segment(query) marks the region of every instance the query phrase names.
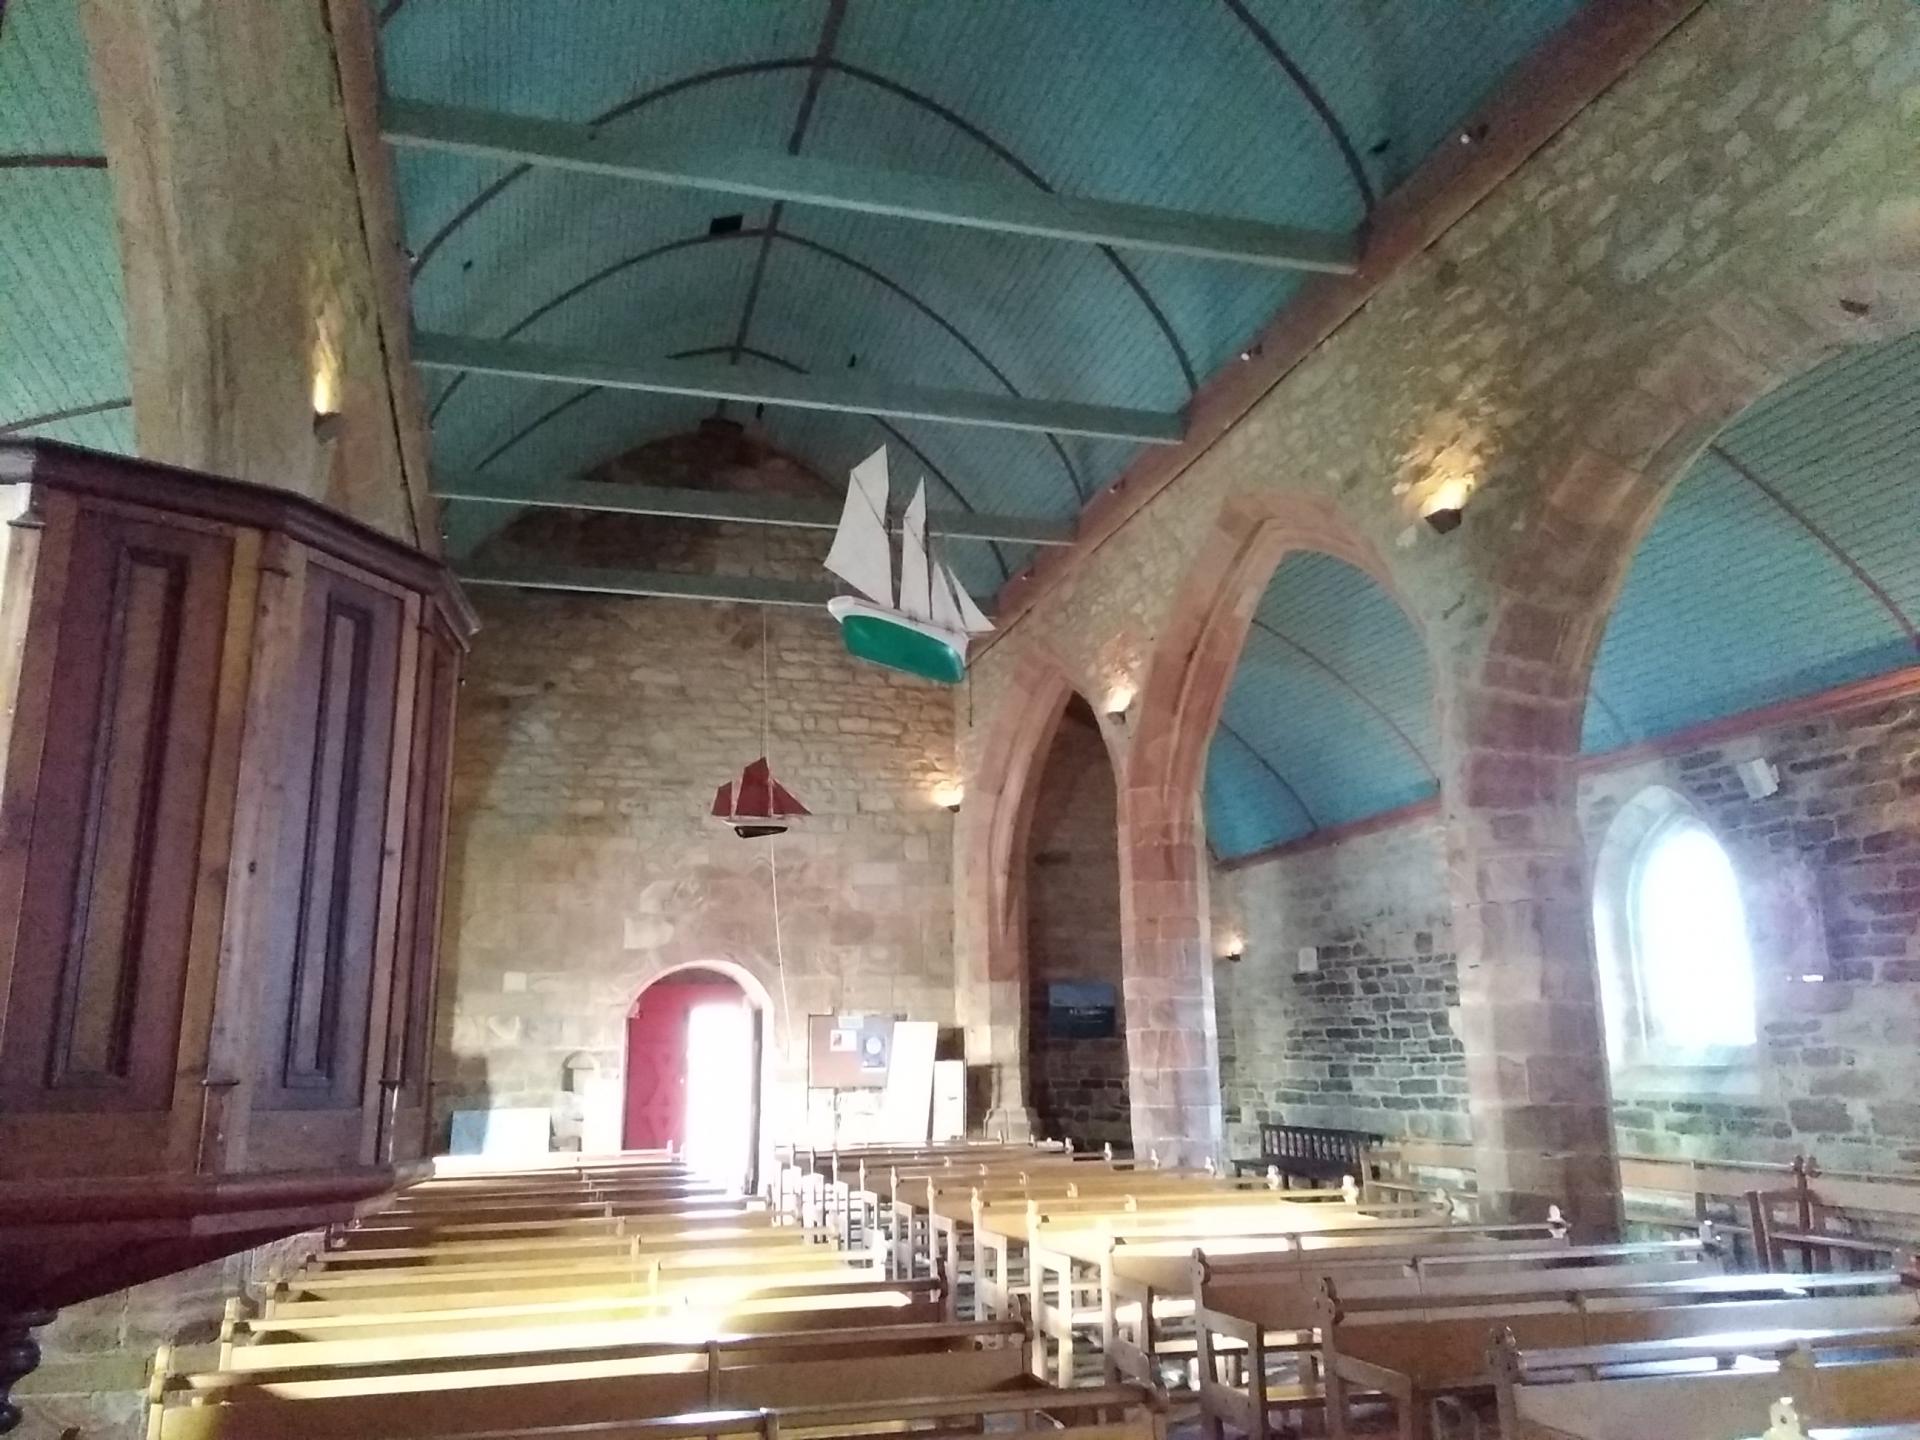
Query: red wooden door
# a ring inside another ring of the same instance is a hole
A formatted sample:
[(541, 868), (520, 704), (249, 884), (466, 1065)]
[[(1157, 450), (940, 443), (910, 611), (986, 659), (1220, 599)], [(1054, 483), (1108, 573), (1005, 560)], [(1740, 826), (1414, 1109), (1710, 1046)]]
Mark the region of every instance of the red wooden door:
[(643, 992), (628, 1018), (626, 1080), (623, 1145), (630, 1150), (685, 1146), (689, 1015), (698, 1003), (742, 999), (738, 985), (720, 978), (674, 979), (660, 981)]

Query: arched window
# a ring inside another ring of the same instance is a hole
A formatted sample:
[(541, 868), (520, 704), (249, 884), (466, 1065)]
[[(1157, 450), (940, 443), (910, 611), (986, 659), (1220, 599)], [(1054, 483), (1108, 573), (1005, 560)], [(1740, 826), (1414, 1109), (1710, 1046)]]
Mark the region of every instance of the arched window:
[(1745, 903), (1733, 860), (1711, 828), (1674, 792), (1654, 788), (1624, 807), (1609, 831), (1596, 872), (1595, 923), (1610, 1051), (1617, 1066), (1728, 1066), (1748, 1060), (1757, 1041), (1755, 978)]

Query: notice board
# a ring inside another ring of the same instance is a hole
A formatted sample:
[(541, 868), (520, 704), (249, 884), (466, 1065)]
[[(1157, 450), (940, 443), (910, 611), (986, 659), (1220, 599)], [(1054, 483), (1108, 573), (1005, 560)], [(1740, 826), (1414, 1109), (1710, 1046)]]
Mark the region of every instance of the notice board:
[(894, 1021), (891, 1017), (825, 1014), (808, 1016), (808, 1083), (811, 1088), (839, 1090), (886, 1087), (893, 1042)]

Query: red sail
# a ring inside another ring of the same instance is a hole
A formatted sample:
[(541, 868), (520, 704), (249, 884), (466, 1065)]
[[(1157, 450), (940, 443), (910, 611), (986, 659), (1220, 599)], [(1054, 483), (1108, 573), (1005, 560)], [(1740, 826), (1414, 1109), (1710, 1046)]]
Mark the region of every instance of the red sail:
[(771, 782), (775, 815), (788, 816), (810, 815), (808, 808), (775, 780)]
[(718, 787), (711, 812), (712, 816), (726, 818), (733, 814), (732, 797), (733, 783), (727, 782)]
[(766, 817), (773, 813), (770, 807), (772, 786), (769, 765), (764, 757), (746, 766), (741, 775), (734, 813), (739, 816)]

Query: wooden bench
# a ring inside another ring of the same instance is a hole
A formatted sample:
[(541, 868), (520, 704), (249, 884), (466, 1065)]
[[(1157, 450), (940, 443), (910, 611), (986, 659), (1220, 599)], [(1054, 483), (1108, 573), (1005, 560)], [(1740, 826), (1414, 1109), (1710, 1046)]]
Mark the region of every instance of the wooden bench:
[(590, 1234), (634, 1234), (775, 1228), (775, 1215), (756, 1203), (735, 1210), (574, 1216), (549, 1219), (483, 1222), (458, 1220), (413, 1222), (381, 1216), (329, 1228), (324, 1241), (326, 1248), (345, 1250), (438, 1243), (443, 1240), (480, 1239), (534, 1239), (550, 1236)]
[(1510, 1330), (1497, 1337), (1491, 1356), (1502, 1440), (1753, 1440), (1768, 1428), (1769, 1411), (1783, 1396), (1791, 1399), (1800, 1422), (1819, 1436), (1829, 1427), (1847, 1427), (1845, 1434), (1886, 1435), (1888, 1426), (1920, 1430), (1920, 1328), (1721, 1335), (1598, 1347), (1523, 1350)]
[(1360, 1131), (1278, 1123), (1262, 1123), (1259, 1156), (1234, 1161), (1236, 1171), (1276, 1171), (1287, 1183), (1297, 1179), (1338, 1185), (1344, 1177), (1363, 1178), (1368, 1174), (1368, 1152), (1383, 1142), (1380, 1135)]
[(495, 1431), (596, 1424), (692, 1410), (822, 1405), (855, 1393), (870, 1401), (915, 1399), (943, 1389), (958, 1394), (1033, 1389), (1023, 1326), (941, 1324), (725, 1337), (692, 1343), (629, 1343), (573, 1352), (563, 1361), (541, 1357), (523, 1364), (493, 1353), (415, 1364), (404, 1361), (333, 1367), (175, 1373), (165, 1350), (158, 1357), (150, 1393), (148, 1440), (207, 1440), (220, 1436), (286, 1436), (309, 1440), (422, 1440)]
[[(1046, 1388), (966, 1394), (944, 1394), (908, 1400), (861, 1401), (747, 1410), (709, 1411), (654, 1420), (630, 1420), (590, 1427), (590, 1440), (703, 1440), (707, 1437), (757, 1437), (761, 1440), (838, 1440), (842, 1437), (913, 1432), (931, 1436), (977, 1435), (990, 1430), (996, 1440), (1165, 1440), (1166, 1426), (1152, 1396), (1134, 1388), (1055, 1390)], [(484, 1432), (471, 1440), (536, 1440), (545, 1434), (579, 1440), (580, 1430), (518, 1427), (510, 1431)]]
[(1847, 1277), (1862, 1294), (1794, 1295), (1794, 1276), (1710, 1276), (1695, 1280), (1639, 1280), (1620, 1273), (1638, 1266), (1592, 1266), (1558, 1272), (1504, 1274), (1371, 1296), (1349, 1303), (1336, 1281), (1326, 1285), (1320, 1307), (1321, 1362), (1328, 1432), (1336, 1440), (1348, 1435), (1347, 1391), (1357, 1388), (1384, 1395), (1394, 1403), (1401, 1440), (1418, 1440), (1430, 1433), (1431, 1407), (1441, 1397), (1471, 1396), (1494, 1388), (1487, 1354), (1494, 1334), (1510, 1329), (1522, 1348), (1558, 1349), (1629, 1344), (1756, 1330), (1794, 1331), (1887, 1329), (1920, 1323), (1920, 1295), (1903, 1287), (1899, 1274)]
[[(1404, 1306), (1408, 1296), (1437, 1296), (1511, 1284), (1525, 1291), (1564, 1286), (1605, 1266), (1616, 1279), (1670, 1278), (1687, 1266), (1718, 1273), (1705, 1244), (1610, 1247), (1571, 1247), (1563, 1227), (1456, 1226), (1404, 1234), (1304, 1236), (1294, 1249), (1271, 1254), (1235, 1254), (1198, 1250), (1191, 1257), (1189, 1282), (1198, 1365), (1196, 1377), (1203, 1427), (1216, 1440), (1223, 1422), (1264, 1438), (1271, 1408), (1316, 1408), (1325, 1401), (1314, 1336), (1322, 1321), (1322, 1296), (1331, 1283), (1338, 1293), (1386, 1292)], [(1269, 1361), (1284, 1358), (1296, 1374), (1276, 1381), (1269, 1373)], [(1138, 1344), (1133, 1363), (1144, 1365), (1159, 1345)], [(1239, 1378), (1225, 1376), (1230, 1364)]]
[(826, 1245), (831, 1238), (829, 1231), (782, 1227), (713, 1227), (695, 1230), (658, 1228), (634, 1229), (615, 1225), (606, 1234), (559, 1233), (504, 1239), (439, 1239), (426, 1244), (316, 1250), (308, 1265), (341, 1274), (370, 1268), (398, 1269), (428, 1265), (472, 1264), (498, 1260), (562, 1258), (586, 1260), (602, 1258), (618, 1261), (662, 1251), (692, 1252), (714, 1250), (747, 1251)]
[(475, 1289), (535, 1289), (593, 1280), (644, 1284), (656, 1290), (704, 1276), (723, 1279), (747, 1269), (757, 1276), (814, 1274), (863, 1269), (870, 1275), (879, 1273), (870, 1261), (862, 1267), (854, 1256), (825, 1246), (794, 1244), (784, 1248), (773, 1247), (643, 1252), (636, 1246), (623, 1257), (602, 1256), (587, 1259), (529, 1258), (525, 1261), (337, 1270), (315, 1267), (280, 1278), (270, 1288), (275, 1297), (319, 1299), (368, 1299), (377, 1297), (460, 1292)]
[(470, 1292), (436, 1299), (414, 1309), (347, 1308), (333, 1302), (228, 1302), (221, 1335), (222, 1345), (334, 1339), (361, 1339), (447, 1330), (513, 1329), (548, 1323), (570, 1324), (622, 1319), (648, 1320), (664, 1316), (696, 1313), (708, 1321), (747, 1331), (761, 1328), (759, 1318), (804, 1312), (837, 1313), (878, 1305), (918, 1320), (945, 1319), (943, 1290), (938, 1281), (897, 1282), (863, 1277), (833, 1277), (819, 1282), (801, 1280), (756, 1288), (747, 1276), (731, 1294), (700, 1297), (640, 1293), (629, 1287), (593, 1286), (552, 1299), (526, 1300), (513, 1293)]

